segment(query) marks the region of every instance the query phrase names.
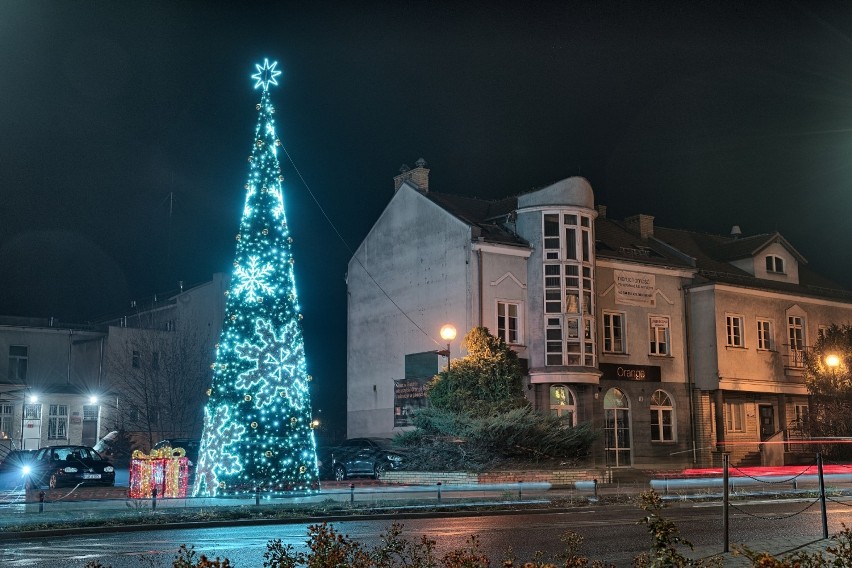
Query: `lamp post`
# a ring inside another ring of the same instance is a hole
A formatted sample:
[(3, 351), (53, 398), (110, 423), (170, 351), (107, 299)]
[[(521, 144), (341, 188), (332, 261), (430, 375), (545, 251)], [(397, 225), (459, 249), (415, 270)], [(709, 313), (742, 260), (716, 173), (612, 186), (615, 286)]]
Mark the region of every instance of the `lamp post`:
[(840, 364), (840, 357), (835, 354), (830, 354), (825, 357), (825, 364), (834, 370), (838, 368)]
[(439, 355), (446, 356), (448, 361), (447, 370), (449, 374), (450, 368), (450, 349), (451, 341), (457, 336), (457, 329), (451, 324), (446, 324), (440, 328), (440, 335), (443, 340), (447, 341), (447, 346), (446, 350), (441, 350), (437, 352)]

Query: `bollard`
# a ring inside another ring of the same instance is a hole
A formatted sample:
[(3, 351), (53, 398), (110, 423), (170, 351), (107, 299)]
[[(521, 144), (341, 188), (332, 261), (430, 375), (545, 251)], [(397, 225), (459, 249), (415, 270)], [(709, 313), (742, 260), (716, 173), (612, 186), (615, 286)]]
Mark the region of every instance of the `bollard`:
[(157, 502), (157, 488), (155, 484), (152, 490), (152, 510), (156, 510)]
[(354, 503), (354, 487), (355, 489), (354, 483), (350, 483), (349, 487), (350, 489), (350, 503)]
[(439, 482), (437, 482), (437, 500), (440, 501), (441, 501), (441, 488), (442, 484), (439, 480)]
[(826, 502), (825, 487), (823, 469), (823, 461), (821, 452), (818, 452), (816, 457), (817, 461), (819, 484), (819, 494), (821, 506), (822, 534), (823, 539), (828, 539), (828, 527)]
[(723, 524), (722, 528), (723, 532), (723, 552), (728, 554), (729, 550), (729, 492), (730, 488), (729, 483), (729, 467), (730, 453), (723, 453), (723, 505), (722, 509), (723, 519)]
[(256, 486), (254, 489), (255, 497), (255, 505), (258, 506), (260, 505), (260, 487)]
[(40, 491), (39, 494), (39, 513), (43, 513), (44, 509), (45, 493), (44, 491)]
[(518, 480), (518, 499), (521, 500), (522, 498), (522, 485), (523, 481), (522, 480)]
[(596, 477), (594, 480), (593, 478), (593, 494), (595, 499), (597, 500), (598, 496), (597, 488), (598, 486), (598, 481)]

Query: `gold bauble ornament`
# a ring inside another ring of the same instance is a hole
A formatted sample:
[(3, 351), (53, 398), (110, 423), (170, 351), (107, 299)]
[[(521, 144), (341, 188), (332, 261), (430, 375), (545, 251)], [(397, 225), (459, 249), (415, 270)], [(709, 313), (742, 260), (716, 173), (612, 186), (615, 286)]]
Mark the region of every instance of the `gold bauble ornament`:
[(215, 362), (214, 364), (213, 362), (210, 366), (211, 369), (215, 370), (216, 366)]
[(256, 429), (258, 427), (258, 423), (256, 422), (251, 422), (250, 426), (252, 427), (250, 428)]
[(280, 147), (282, 144), (279, 138), (275, 140), (275, 145)]
[(207, 389), (206, 394), (207, 392), (207, 396), (211, 396), (212, 394), (212, 389)]
[(299, 313), (298, 315), (298, 319), (301, 320), (303, 320), (303, 314)]
[(282, 182), (284, 181), (284, 177), (283, 175), (279, 175), (278, 178), (278, 180)]
[(239, 234), (237, 234), (236, 237), (235, 237), (238, 242), (241, 238), (241, 235)]
[(258, 110), (258, 112), (261, 108), (261, 104), (259, 103), (257, 104), (256, 105), (256, 110)]
[(291, 257), (288, 262), (292, 265), (295, 263), (295, 259)]
[(244, 396), (244, 400), (247, 402), (251, 401), (252, 399), (251, 395), (247, 394)]
[(256, 141), (256, 145), (259, 147), (263, 146), (264, 143), (262, 139), (261, 141), (260, 139)]
[(262, 303), (263, 301), (263, 297), (261, 296), (259, 297), (258, 297), (257, 301), (258, 303)]
[(226, 487), (226, 483), (224, 482), (220, 482), (219, 484), (219, 488), (222, 489), (224, 489)]
[(313, 379), (312, 375), (307, 375), (306, 378), (307, 381), (312, 381)]
[(302, 466), (300, 466), (299, 471), (302, 475), (303, 474), (307, 471), (307, 469), (303, 464)]
[(272, 451), (267, 450), (265, 453), (266, 457), (272, 457), (273, 453)]
[(268, 235), (269, 232), (267, 228), (265, 228), (262, 230), (262, 234), (264, 235)]
[(292, 244), (294, 241), (295, 240), (291, 237), (288, 237), (288, 243)]
[(236, 314), (232, 314), (230, 317), (231, 322), (232, 321), (236, 321), (237, 317)]
[(295, 417), (291, 417), (291, 423), (295, 424), (297, 422), (297, 418)]
[(252, 162), (253, 160), (253, 156), (249, 156), (248, 159), (249, 162)]

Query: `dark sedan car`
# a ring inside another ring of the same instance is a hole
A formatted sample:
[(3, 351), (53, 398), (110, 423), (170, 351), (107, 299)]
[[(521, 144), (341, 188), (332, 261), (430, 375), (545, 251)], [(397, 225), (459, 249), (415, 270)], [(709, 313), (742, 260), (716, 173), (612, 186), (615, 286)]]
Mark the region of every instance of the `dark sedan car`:
[(379, 478), (383, 471), (397, 469), (402, 465), (403, 456), (393, 448), (391, 439), (385, 438), (351, 438), (331, 450), (331, 472), (335, 480), (341, 481), (349, 477), (362, 476), (372, 476)]
[(64, 445), (45, 447), (40, 449), (32, 460), (25, 468), (29, 467), (29, 486), (36, 487), (47, 485), (52, 488), (67, 486), (88, 485), (100, 485), (113, 486), (115, 482), (115, 471), (113, 465), (92, 448), (85, 446)]

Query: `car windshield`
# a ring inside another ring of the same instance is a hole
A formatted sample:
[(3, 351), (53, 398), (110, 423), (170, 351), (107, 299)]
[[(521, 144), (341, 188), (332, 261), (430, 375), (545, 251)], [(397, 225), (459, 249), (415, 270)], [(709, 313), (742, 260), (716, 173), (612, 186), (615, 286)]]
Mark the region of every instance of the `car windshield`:
[(99, 454), (85, 447), (79, 447), (75, 448), (60, 448), (53, 451), (54, 459), (69, 461), (78, 460), (94, 460), (98, 461), (102, 460)]
[(378, 447), (383, 450), (394, 450), (393, 444), (391, 439), (381, 438), (375, 438), (370, 440)]

